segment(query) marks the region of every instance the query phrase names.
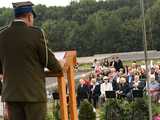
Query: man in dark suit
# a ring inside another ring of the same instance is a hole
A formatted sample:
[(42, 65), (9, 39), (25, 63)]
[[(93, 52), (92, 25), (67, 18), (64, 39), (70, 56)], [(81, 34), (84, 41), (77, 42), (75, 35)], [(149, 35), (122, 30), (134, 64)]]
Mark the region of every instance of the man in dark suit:
[(93, 105), (96, 109), (97, 107), (97, 106), (99, 99), (100, 94), (101, 96), (100, 88), (100, 84), (96, 82), (96, 79), (94, 78), (93, 77), (91, 83), (92, 81), (91, 91), (91, 97), (93, 101)]
[(116, 71), (120, 71), (121, 68), (124, 69), (123, 64), (123, 63), (119, 57), (117, 56), (115, 61), (114, 66), (116, 70)]
[(15, 20), (8, 26), (4, 28), (0, 32), (0, 74), (3, 74), (2, 101), (6, 102), (9, 114), (9, 120), (44, 120), (46, 113), (46, 106), (47, 98), (46, 100), (45, 79), (45, 75), (44, 68), (46, 67), (57, 74), (63, 74), (61, 66), (54, 56), (51, 51), (47, 48), (44, 33), (39, 28), (33, 27), (33, 25), (35, 14), (32, 8), (33, 4), (30, 2), (19, 2), (17, 3), (13, 3), (14, 10), (15, 14)]
[(85, 99), (88, 99), (89, 97), (89, 89), (87, 85), (86, 85), (84, 80), (82, 79), (81, 78), (79, 82), (81, 83), (78, 85), (77, 92), (77, 106), (79, 107), (81, 102)]

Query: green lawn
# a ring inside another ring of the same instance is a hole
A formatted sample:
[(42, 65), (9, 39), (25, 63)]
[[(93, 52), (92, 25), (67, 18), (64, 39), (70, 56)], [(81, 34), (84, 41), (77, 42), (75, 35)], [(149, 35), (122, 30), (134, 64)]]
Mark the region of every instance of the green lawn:
[[(80, 70), (91, 70), (91, 65), (93, 64), (89, 63), (85, 63), (87, 64), (80, 64), (79, 67)], [(126, 65), (131, 66), (133, 61), (123, 61), (123, 64)], [(145, 63), (145, 61), (144, 60), (140, 60), (135, 62), (139, 65), (144, 65)], [(160, 59), (155, 59), (154, 61), (153, 59), (153, 64), (160, 64)], [(150, 64), (150, 60), (148, 60), (148, 64)]]

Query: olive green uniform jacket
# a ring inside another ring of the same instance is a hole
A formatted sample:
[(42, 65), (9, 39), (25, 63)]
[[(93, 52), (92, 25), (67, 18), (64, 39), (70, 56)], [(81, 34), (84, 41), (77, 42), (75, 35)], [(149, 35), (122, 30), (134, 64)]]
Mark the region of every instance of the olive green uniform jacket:
[[(11, 25), (0, 31), (0, 71), (3, 75), (2, 99), (3, 101), (12, 102), (46, 102), (45, 76), (44, 69), (46, 62), (46, 50), (43, 33), (40, 29), (33, 27), (27, 27), (25, 23), (21, 21), (14, 21)], [(62, 74), (62, 69), (58, 61), (57, 61), (55, 57), (49, 49), (47, 49), (48, 51), (48, 63), (47, 67), (52, 71), (58, 74)]]

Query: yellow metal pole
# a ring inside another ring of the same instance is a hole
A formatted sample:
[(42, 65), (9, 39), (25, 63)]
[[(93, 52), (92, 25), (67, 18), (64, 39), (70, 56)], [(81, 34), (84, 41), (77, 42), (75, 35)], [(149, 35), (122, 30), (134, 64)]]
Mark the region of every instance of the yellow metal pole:
[(65, 82), (63, 75), (62, 77), (58, 77), (58, 87), (59, 91), (60, 103), (61, 119), (62, 120), (68, 120), (68, 114), (67, 107), (66, 92), (66, 80)]
[(73, 62), (71, 61), (73, 61), (71, 57), (69, 58), (68, 59), (69, 63), (70, 63), (69, 67), (67, 71), (67, 76), (69, 84), (69, 104), (70, 108), (69, 106), (70, 110), (70, 119), (73, 120), (78, 120), (77, 109), (76, 97), (75, 88), (74, 72)]

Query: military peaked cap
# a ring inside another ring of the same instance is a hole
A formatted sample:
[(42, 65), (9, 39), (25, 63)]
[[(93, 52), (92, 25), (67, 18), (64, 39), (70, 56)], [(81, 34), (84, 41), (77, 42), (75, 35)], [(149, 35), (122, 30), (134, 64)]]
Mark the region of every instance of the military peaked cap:
[(36, 16), (35, 12), (34, 12), (32, 7), (34, 4), (32, 2), (28, 1), (24, 2), (20, 2), (12, 3), (14, 9), (15, 17), (17, 17), (21, 15), (26, 13), (30, 13), (31, 12), (35, 18)]

